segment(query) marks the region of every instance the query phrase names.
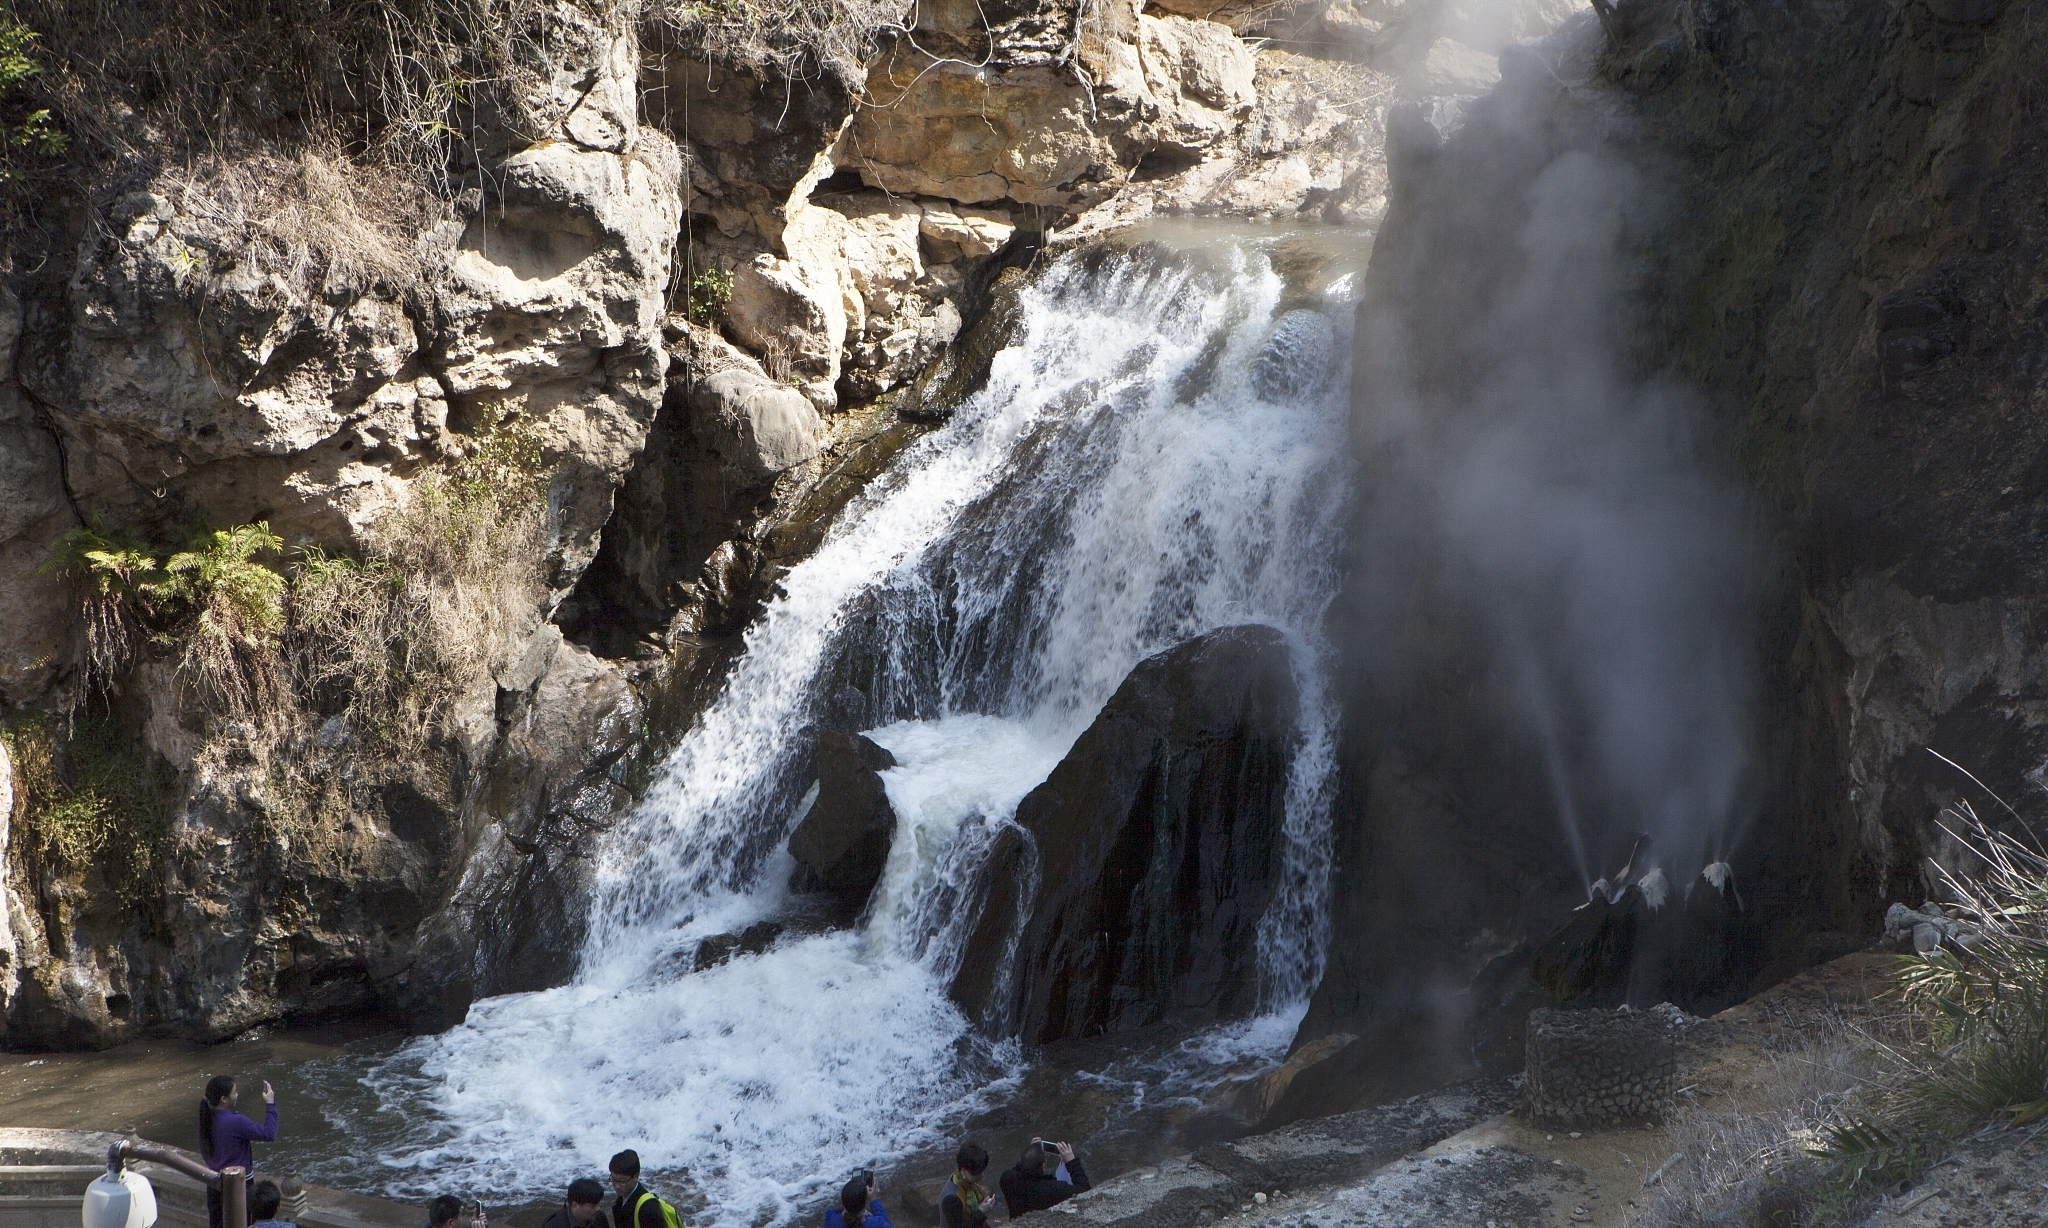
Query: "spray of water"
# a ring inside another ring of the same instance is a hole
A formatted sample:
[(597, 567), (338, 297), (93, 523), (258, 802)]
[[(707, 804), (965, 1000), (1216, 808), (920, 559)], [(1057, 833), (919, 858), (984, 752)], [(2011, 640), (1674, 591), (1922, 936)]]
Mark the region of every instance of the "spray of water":
[[(975, 920), (972, 892), (980, 857), (1139, 660), (1207, 629), (1252, 621), (1278, 626), (1292, 637), (1304, 716), (1286, 820), (1285, 884), (1260, 933), (1266, 1022), (1225, 1029), (1178, 1065), (1281, 1049), (1321, 966), (1327, 882), (1332, 710), (1324, 695), (1321, 626), (1350, 497), (1342, 372), (1328, 370), (1277, 401), (1260, 400), (1246, 376), (1273, 323), (1282, 285), (1262, 260), (1233, 245), (1204, 259), (1065, 257), (1023, 294), (1020, 335), (996, 358), (988, 386), (904, 456), (854, 504), (750, 631), (726, 688), (676, 750), (653, 791), (603, 848), (580, 973), (569, 987), (478, 1002), (461, 1028), (414, 1044), (370, 1074), (383, 1099), (413, 1098), (424, 1110), (371, 1166), (391, 1189), (412, 1194), (454, 1182), (508, 1191), (548, 1189), (631, 1145), (655, 1171), (688, 1170), (715, 1224), (781, 1223), (804, 1214), (853, 1170), (931, 1148), (968, 1113), (1004, 1092), (1021, 1067), (1016, 1047), (977, 1038), (944, 993)], [(768, 953), (691, 973), (700, 940), (783, 909), (787, 838), (813, 786), (807, 752), (820, 725), (865, 729), (899, 761), (883, 775), (899, 830), (863, 931), (785, 937)]]

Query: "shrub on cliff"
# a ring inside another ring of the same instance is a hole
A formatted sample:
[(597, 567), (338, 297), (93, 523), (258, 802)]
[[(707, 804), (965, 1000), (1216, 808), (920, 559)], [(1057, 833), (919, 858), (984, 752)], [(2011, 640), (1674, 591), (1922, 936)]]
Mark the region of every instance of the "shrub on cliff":
[(104, 714), (91, 713), (64, 728), (46, 718), (21, 713), (0, 729), (15, 775), (14, 833), (9, 847), (38, 870), (76, 873), (98, 866), (119, 898), (131, 901), (150, 895), (171, 829), (170, 801), (173, 782), (162, 764), (148, 764), (118, 726)]
[(24, 181), (31, 166), (59, 157), (68, 144), (68, 136), (56, 125), (48, 108), (34, 105), (24, 87), (43, 71), (35, 54), (36, 32), (19, 22), (0, 17), (0, 183), (11, 184)]
[(280, 552), (284, 543), (263, 522), (196, 534), (188, 548), (162, 558), (130, 531), (111, 529), (97, 520), (66, 533), (47, 566), (70, 581), (78, 598), (85, 635), (80, 679), (74, 691), (75, 704), (113, 686), (130, 665), (137, 645), (145, 639), (179, 649), (179, 674), (213, 706), (239, 719), (249, 719), (276, 701), (272, 643), (282, 623), (283, 576), (254, 558), (259, 554)]
[(412, 504), (377, 527), (373, 546), (360, 559), (306, 551), (291, 583), (285, 648), (294, 694), (344, 718), (348, 726), (399, 752), (415, 752), (441, 731), (455, 696), (501, 655), (519, 624), (536, 619), (545, 590), (541, 567), (548, 541), (547, 468), (532, 434), (515, 423), (487, 433), (446, 472), (420, 478)]

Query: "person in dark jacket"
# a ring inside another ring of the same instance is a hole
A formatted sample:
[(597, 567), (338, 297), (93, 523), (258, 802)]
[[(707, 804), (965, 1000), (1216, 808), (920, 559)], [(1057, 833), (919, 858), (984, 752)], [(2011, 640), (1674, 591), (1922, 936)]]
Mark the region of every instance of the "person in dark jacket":
[(462, 1201), (451, 1195), (443, 1195), (435, 1198), (428, 1205), (428, 1228), (458, 1228), (462, 1210)]
[[(264, 1082), (262, 1094), (266, 1107), (265, 1122), (260, 1125), (236, 1111), (239, 1095), (235, 1080), (227, 1075), (216, 1075), (206, 1083), (198, 1118), (201, 1160), (210, 1168), (217, 1170), (232, 1166), (240, 1166), (253, 1184), (254, 1166), (252, 1141), (274, 1142), (278, 1136), (279, 1121), (274, 1092), (268, 1082)], [(221, 1228), (224, 1216), (221, 1190), (209, 1186), (207, 1196), (210, 1228)]]
[(823, 1228), (894, 1228), (879, 1198), (878, 1184), (856, 1177), (843, 1187), (840, 1194), (840, 1204), (825, 1211)]
[(597, 1219), (602, 1209), (603, 1185), (595, 1179), (586, 1177), (573, 1180), (567, 1188), (564, 1205), (553, 1212), (542, 1224), (542, 1228), (589, 1228)]
[(990, 1156), (984, 1147), (969, 1140), (961, 1146), (956, 1154), (956, 1171), (941, 1190), (940, 1207), (942, 1228), (985, 1228), (993, 1202), (992, 1193), (979, 1181), (987, 1168)]
[[(1011, 1219), (1031, 1211), (1048, 1209), (1076, 1194), (1091, 1189), (1091, 1182), (1069, 1143), (1055, 1143), (1034, 1137), (1017, 1165), (1003, 1174), (999, 1183)], [(1047, 1171), (1048, 1162), (1054, 1165), (1051, 1171)]]
[(629, 1149), (616, 1154), (608, 1163), (610, 1182), (617, 1196), (610, 1210), (611, 1228), (667, 1228), (660, 1199), (640, 1183), (641, 1163), (636, 1151)]

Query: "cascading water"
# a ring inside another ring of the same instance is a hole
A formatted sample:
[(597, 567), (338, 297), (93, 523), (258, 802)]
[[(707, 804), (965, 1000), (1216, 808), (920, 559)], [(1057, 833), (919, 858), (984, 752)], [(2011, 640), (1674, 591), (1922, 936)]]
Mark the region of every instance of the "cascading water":
[[(1351, 483), (1342, 370), (1251, 374), (1280, 313), (1283, 283), (1254, 249), (1232, 242), (1190, 259), (1153, 250), (1063, 257), (1022, 294), (1019, 332), (995, 360), (987, 386), (871, 485), (755, 624), (723, 692), (674, 752), (657, 786), (603, 847), (580, 974), (568, 987), (477, 1002), (461, 1028), (413, 1043), (367, 1076), (381, 1104), (408, 1104), (409, 1121), (343, 1123), (360, 1137), (384, 1136), (374, 1163), (308, 1165), (309, 1175), (411, 1193), (457, 1186), (541, 1193), (633, 1146), (652, 1170), (688, 1170), (714, 1223), (763, 1224), (804, 1215), (853, 1170), (932, 1148), (1021, 1073), (1017, 1047), (980, 1038), (945, 995), (974, 913), (964, 905), (982, 852), (1142, 658), (1216, 626), (1265, 622), (1290, 635), (1304, 704), (1286, 814), (1285, 882), (1260, 931), (1262, 1017), (1195, 1038), (1152, 1066), (1114, 1075), (1138, 1086), (1200, 1080), (1194, 1068), (1281, 1049), (1321, 969), (1333, 715), (1323, 693), (1320, 624), (1332, 593)], [(899, 760), (883, 777), (899, 822), (893, 852), (860, 931), (787, 936), (766, 954), (691, 973), (700, 940), (788, 909), (786, 841), (812, 789), (809, 753), (819, 727), (867, 730)], [(1330, 311), (1337, 341), (1305, 359), (1331, 366), (1348, 350), (1347, 311)]]

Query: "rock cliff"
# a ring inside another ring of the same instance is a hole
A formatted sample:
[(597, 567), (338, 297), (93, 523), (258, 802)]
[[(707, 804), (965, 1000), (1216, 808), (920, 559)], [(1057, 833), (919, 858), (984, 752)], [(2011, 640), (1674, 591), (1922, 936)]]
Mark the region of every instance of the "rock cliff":
[[(1961, 763), (2031, 818), (2041, 814), (2035, 625), (2038, 548), (2029, 530), (2045, 491), (2031, 478), (2040, 381), (2044, 164), (2021, 118), (2039, 110), (2043, 25), (2021, 5), (1934, 3), (1799, 10), (1653, 0), (1584, 19), (1575, 36), (1504, 56), (1502, 87), (1453, 124), (1420, 109), (1393, 118), (1393, 202), (1361, 310), (1362, 380), (1398, 370), (1433, 413), (1472, 414), (1500, 348), (1481, 334), (1509, 311), (1525, 272), (1557, 250), (1587, 254), (1580, 283), (1606, 275), (1597, 251), (1571, 246), (1598, 218), (1543, 229), (1532, 222), (1601, 172), (1628, 176), (1642, 209), (1603, 315), (1571, 318), (1576, 333), (1534, 331), (1552, 353), (1599, 351), (1630, 388), (1683, 389), (1706, 466), (1742, 489), (1757, 526), (1744, 637), (1761, 668), (1740, 806), (1757, 817), (1732, 845), (1749, 966), (1723, 970), (1721, 993), (1740, 993), (1831, 954), (1835, 935), (1874, 934), (1886, 901), (1924, 896), (1928, 861), (1958, 856), (1936, 825), (1943, 806), (1987, 796), (1930, 749)], [(1360, 577), (1407, 576), (1403, 602), (1375, 601), (1367, 579), (1353, 582), (1351, 616), (1381, 618), (1404, 668), (1358, 655), (1351, 675), (1332, 962), (1297, 1044), (1338, 1032), (1359, 1035), (1280, 1114), (1332, 1111), (1514, 1050), (1499, 1029), (1530, 1003), (1529, 951), (1585, 893), (1557, 821), (1553, 766), (1519, 706), (1526, 691), (1485, 612), (1430, 556), (1394, 553), (1362, 566)], [(1387, 431), (1367, 429), (1368, 465), (1389, 465)], [(1421, 942), (1390, 943), (1389, 918)]]
[[(1273, 11), (1109, 3), (833, 5), (766, 32), (697, 6), (538, 0), (504, 25), (398, 28), (231, 4), (166, 41), (143, 7), (84, 28), (49, 3), (21, 7), (42, 72), (8, 107), (44, 106), (69, 142), (5, 155), (33, 188), (0, 253), (0, 741), (12, 758), (3, 998), (10, 1045), (104, 1045), (151, 1032), (219, 1038), (274, 1020), (383, 1009), (425, 1029), (456, 1022), (474, 996), (559, 982), (573, 969), (591, 848), (705, 699), (782, 567), (814, 546), (836, 508), (989, 369), (1016, 274), (1048, 233), (1079, 238), (1161, 211), (1374, 222), (1384, 205), (1381, 98), (1483, 91), (1498, 48), (1427, 3), (1293, 12), (1285, 51)], [(1344, 44), (1368, 20), (1405, 35)]]

